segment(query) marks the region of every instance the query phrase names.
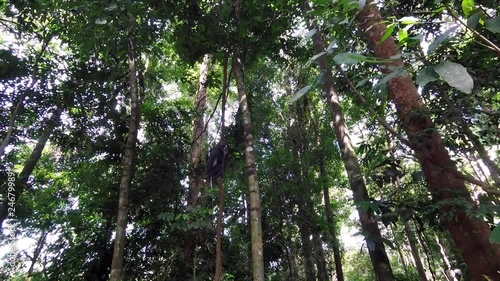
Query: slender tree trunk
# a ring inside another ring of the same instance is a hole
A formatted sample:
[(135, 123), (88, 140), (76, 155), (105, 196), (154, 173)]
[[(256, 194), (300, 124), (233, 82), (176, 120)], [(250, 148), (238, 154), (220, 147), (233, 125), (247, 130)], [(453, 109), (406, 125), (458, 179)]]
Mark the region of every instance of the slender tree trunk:
[[(141, 116), (141, 102), (138, 94), (137, 79), (136, 51), (135, 48), (135, 34), (132, 32), (129, 38), (129, 48), (128, 52), (129, 66), (129, 93), (131, 101), (131, 112), (129, 129), (125, 151), (122, 173), (119, 190), (118, 214), (117, 218), (116, 235), (110, 277), (110, 281), (120, 281), (122, 278), (124, 251), (126, 236), (128, 205), (128, 198), (132, 177), (133, 163), (136, 147), (137, 137)], [(135, 26), (135, 18), (130, 14), (129, 20), (133, 29)]]
[[(425, 174), (432, 196), (445, 206), (441, 209), (442, 218), (454, 241), (456, 246), (462, 254), (471, 274), (473, 280), (481, 280), (486, 276), (493, 280), (500, 280), (500, 245), (489, 243), (489, 237), (491, 232), (486, 223), (477, 217), (468, 215), (469, 206), (464, 206), (462, 202), (460, 207), (454, 207), (452, 201), (461, 200), (476, 209), (477, 207), (472, 200), (469, 192), (465, 186), (464, 180), (458, 177), (456, 165), (451, 159), (445, 147), (440, 135), (434, 127), (429, 114), (410, 76), (404, 75), (393, 78), (388, 82), (389, 96), (394, 103), (399, 117)], [(369, 0), (358, 16), (359, 25), (364, 32), (370, 45), (378, 58), (392, 61), (381, 66), (381, 71), (386, 74), (391, 73), (396, 68), (405, 67), (401, 59), (393, 59), (401, 56), (392, 36), (382, 42), (382, 38), (387, 30), (377, 6)], [(450, 217), (450, 212), (455, 215)]]
[(328, 267), (327, 265), (325, 253), (322, 246), (323, 243), (321, 237), (319, 233), (319, 228), (314, 226), (311, 228), (312, 232), (312, 237), (315, 261), (317, 270), (317, 277), (318, 281), (329, 281), (328, 272)]
[(240, 109), (242, 113), (245, 144), (245, 154), (248, 177), (249, 181), (250, 201), (251, 237), (252, 249), (252, 263), (253, 281), (264, 281), (264, 275), (263, 253), (262, 234), (261, 210), (260, 201), (260, 197), (256, 167), (256, 161), (254, 143), (251, 119), (251, 115), (249, 110), (246, 92), (245, 93), (241, 56), (240, 52), (237, 48), (233, 60), (233, 71), (235, 75), (237, 84), (237, 89), (240, 101)]
[(404, 230), (409, 242), (410, 247), (413, 258), (421, 281), (427, 281), (427, 277), (418, 250), (417, 244), (417, 240), (412, 230), (409, 219), (403, 214), (403, 218)]
[(34, 267), (40, 255), (42, 249), (44, 245), (47, 234), (48, 233), (44, 230), (42, 230), (42, 232), (37, 242), (37, 245), (34, 251), (33, 256), (32, 258), (31, 256), (31, 264), (27, 273), (27, 276), (26, 281), (31, 281), (34, 269)]
[(216, 233), (216, 268), (214, 281), (222, 281), (222, 243), (223, 223), (224, 201), (224, 187), (222, 181), (222, 177), (218, 177), (216, 181), (219, 188), (219, 207), (217, 220)]
[[(342, 261), (339, 242), (336, 231), (336, 223), (335, 216), (333, 212), (330, 200), (329, 192), (328, 187), (324, 186), (323, 189), (323, 193), (325, 204), (326, 213), (329, 233), (330, 235), (331, 247), (334, 255), (335, 269), (336, 276), (338, 281), (344, 281), (344, 277), (342, 265)], [(320, 175), (324, 178), (326, 178), (326, 170), (323, 156), (322, 152), (319, 159)]]
[[(190, 212), (198, 207), (198, 197), (202, 186), (206, 177), (205, 164), (204, 166), (205, 158), (201, 156), (205, 154), (206, 135), (204, 114), (206, 109), (207, 102), (208, 80), (208, 74), (210, 69), (211, 55), (205, 55), (200, 66), (200, 74), (198, 91), (196, 95), (195, 106), (196, 115), (193, 126), (193, 130), (191, 154), (191, 166), (189, 180), (189, 189), (187, 201), (188, 212)], [(191, 229), (185, 236), (184, 245), (184, 259), (187, 264), (192, 264), (192, 274), (186, 272), (186, 280), (191, 278), (195, 279), (196, 265), (195, 253), (199, 240), (199, 231), (195, 229)]]
[(203, 148), (206, 141), (205, 119), (204, 115), (206, 108), (208, 85), (208, 74), (210, 69), (211, 55), (205, 55), (202, 63), (200, 67), (199, 87), (196, 96), (196, 117), (194, 122), (193, 137), (193, 142), (191, 152), (191, 166), (192, 164), (191, 175), (189, 181), (189, 194), (187, 202), (188, 206), (194, 207), (197, 205), (197, 201), (201, 187), (205, 178), (205, 169), (203, 163), (204, 161), (202, 157), (203, 153)]
[[(60, 119), (62, 112), (62, 108), (57, 108), (52, 114), (51, 118), (47, 121), (46, 127), (43, 131), (34, 148), (32, 152), (28, 158), (25, 162), (22, 170), (18, 176), (15, 182), (16, 187), (14, 191), (15, 197), (15, 202), (17, 202), (25, 189), (29, 179), (36, 166), (49, 139), (55, 128), (59, 125)], [(0, 211), (0, 230), (8, 214), (7, 201), (4, 201), (2, 207)], [(5, 196), (5, 200), (7, 200), (7, 196)]]
[[(363, 232), (366, 234), (366, 240), (372, 264), (378, 281), (394, 280), (393, 274), (385, 248), (382, 241), (376, 218), (371, 210), (366, 210), (360, 207), (360, 203), (369, 201), (369, 197), (367, 191), (358, 161), (349, 135), (348, 130), (341, 107), (337, 91), (334, 86), (333, 78), (330, 66), (325, 56), (321, 56), (316, 59), (324, 78), (323, 89), (332, 113), (334, 122), (334, 131), (337, 138), (342, 157), (348, 176), (354, 199), (360, 219)], [(317, 55), (325, 51), (325, 46), (321, 37), (320, 32), (313, 18), (308, 15), (308, 27), (310, 30), (315, 29), (318, 31), (312, 36), (314, 50)], [(310, 10), (307, 0), (303, 0), (303, 11), (307, 14)]]
[(313, 253), (313, 249), (312, 244), (310, 238), (311, 234), (309, 228), (307, 224), (308, 219), (304, 208), (302, 200), (299, 197), (298, 202), (298, 214), (297, 216), (298, 222), (297, 222), (299, 229), (302, 245), (303, 257), (304, 261), (305, 281), (316, 281), (315, 274), (314, 262)]

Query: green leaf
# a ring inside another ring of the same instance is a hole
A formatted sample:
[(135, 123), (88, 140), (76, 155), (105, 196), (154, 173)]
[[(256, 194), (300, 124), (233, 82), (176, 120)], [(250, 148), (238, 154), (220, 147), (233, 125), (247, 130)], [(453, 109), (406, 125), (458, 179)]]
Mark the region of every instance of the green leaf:
[(404, 68), (398, 68), (389, 74), (384, 76), (377, 84), (372, 87), (375, 88), (385, 84), (392, 79), (398, 76), (408, 76), (408, 74)]
[(326, 54), (327, 54), (326, 52), (322, 52), (320, 53), (315, 55), (309, 60), (307, 64), (308, 64), (312, 61), (313, 61)]
[(490, 19), (486, 20), (485, 23), (485, 28), (489, 30), (494, 33), (500, 33), (500, 18), (498, 15), (497, 17)]
[(462, 0), (462, 9), (466, 17), (469, 17), (470, 13), (475, 9), (475, 5), (474, 0)]
[(420, 22), (421, 21), (417, 18), (412, 16), (407, 16), (409, 17), (404, 17), (398, 20), (400, 22), (404, 24), (416, 24)]
[(395, 24), (390, 24), (387, 28), (385, 33), (382, 37), (380, 41), (377, 43), (379, 44), (383, 43), (388, 37), (389, 39), (389, 36), (391, 36), (395, 29)]
[(301, 97), (308, 92), (311, 87), (311, 85), (307, 85), (301, 89), (290, 99), (290, 103), (292, 103), (296, 101)]
[(353, 53), (349, 53), (345, 52), (347, 53), (341, 53), (337, 55), (334, 57), (334, 61), (338, 64), (355, 64), (359, 62), (360, 61), (366, 61), (367, 57), (359, 54)]
[(416, 79), (416, 82), (420, 88), (424, 86), (430, 82), (434, 81), (439, 79), (439, 75), (435, 72), (433, 67), (426, 67), (418, 72)]
[(496, 227), (493, 230), (489, 238), (489, 241), (492, 243), (500, 244), (500, 223), (498, 223)]
[(460, 64), (451, 62), (444, 62), (435, 67), (434, 69), (441, 77), (447, 83), (458, 90), (468, 94), (472, 92), (473, 87), (474, 83), (472, 78), (465, 67)]
[(455, 25), (439, 36), (436, 39), (429, 47), (427, 53), (430, 54), (435, 50), (444, 42), (449, 39), (450, 35), (458, 28), (458, 25)]
[(467, 20), (467, 26), (469, 26), (471, 28), (475, 29), (481, 18), (481, 12), (479, 12), (472, 14)]

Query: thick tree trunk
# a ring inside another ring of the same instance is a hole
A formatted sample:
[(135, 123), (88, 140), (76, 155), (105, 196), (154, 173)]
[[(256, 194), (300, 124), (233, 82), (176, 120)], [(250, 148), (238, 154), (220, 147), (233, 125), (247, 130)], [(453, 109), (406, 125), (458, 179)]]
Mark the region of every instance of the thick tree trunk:
[(418, 245), (417, 240), (412, 230), (409, 219), (403, 215), (403, 218), (404, 230), (409, 242), (411, 252), (421, 281), (427, 281), (427, 277), (418, 250), (417, 243)]
[(250, 201), (251, 237), (252, 249), (252, 263), (253, 281), (264, 281), (263, 247), (262, 240), (262, 233), (261, 210), (260, 197), (256, 167), (256, 162), (253, 133), (252, 129), (251, 116), (248, 105), (247, 96), (245, 91), (240, 50), (236, 50), (233, 60), (233, 71), (235, 75), (237, 84), (237, 89), (240, 101), (240, 109), (242, 113), (243, 125), (245, 144), (245, 154), (248, 177), (249, 181)]
[[(323, 89), (328, 103), (332, 112), (334, 123), (334, 131), (337, 138), (342, 157), (348, 176), (354, 199), (360, 219), (363, 232), (366, 234), (366, 240), (372, 264), (378, 281), (394, 280), (393, 274), (385, 248), (382, 241), (376, 218), (371, 210), (366, 210), (360, 207), (360, 203), (369, 201), (369, 197), (367, 191), (358, 161), (349, 135), (348, 130), (340, 104), (338, 93), (334, 86), (333, 78), (330, 66), (324, 54), (316, 59), (324, 78)], [(314, 50), (317, 55), (325, 51), (325, 47), (315, 20), (308, 15), (308, 27), (310, 30), (315, 29), (318, 31), (312, 36)], [(303, 9), (306, 14), (311, 10), (307, 0), (303, 0)]]
[[(128, 205), (128, 197), (132, 178), (133, 162), (136, 147), (137, 137), (141, 116), (141, 102), (138, 94), (137, 79), (137, 74), (135, 42), (135, 37), (133, 33), (129, 36), (129, 48), (128, 52), (129, 62), (129, 93), (131, 101), (131, 112), (129, 130), (126, 144), (119, 190), (119, 196), (116, 235), (112, 263), (110, 278), (111, 281), (120, 281), (122, 278), (124, 251), (126, 236)], [(135, 20), (131, 15), (130, 20), (132, 28), (135, 26)]]
[[(15, 182), (15, 188), (14, 192), (15, 196), (15, 202), (17, 202), (25, 189), (29, 179), (36, 166), (42, 155), (42, 153), (48, 141), (56, 126), (59, 125), (62, 108), (57, 108), (48, 121), (46, 127), (43, 131), (34, 148), (32, 152), (28, 158), (25, 162), (22, 170), (18, 176)], [(0, 230), (8, 214), (7, 202), (9, 201), (4, 201), (0, 213)], [(3, 197), (5, 198), (7, 200), (7, 196)]]
[(216, 269), (215, 274), (214, 281), (222, 281), (222, 242), (223, 224), (224, 202), (224, 186), (222, 181), (222, 177), (218, 177), (216, 181), (219, 188), (219, 207), (217, 220), (216, 231), (216, 264), (215, 262)]
[[(403, 75), (392, 79), (388, 82), (389, 96), (394, 103), (399, 117), (425, 174), (432, 196), (445, 206), (441, 209), (442, 220), (452, 236), (456, 246), (462, 254), (471, 274), (473, 280), (481, 280), (486, 276), (494, 280), (500, 280), (500, 246), (489, 243), (489, 236), (491, 232), (486, 223), (477, 217), (468, 215), (469, 207), (476, 208), (466, 187), (463, 179), (457, 177), (456, 166), (448, 154), (440, 135), (434, 127), (429, 114), (410, 76)], [(386, 74), (391, 73), (396, 68), (403, 68), (404, 64), (400, 59), (396, 59), (400, 54), (398, 48), (391, 36), (381, 43), (382, 36), (386, 33), (387, 29), (376, 5), (370, 1), (358, 15), (359, 25), (364, 32), (370, 45), (378, 58), (392, 61), (381, 66), (381, 71)], [(452, 204), (458, 200), (462, 200), (461, 206), (455, 208)]]

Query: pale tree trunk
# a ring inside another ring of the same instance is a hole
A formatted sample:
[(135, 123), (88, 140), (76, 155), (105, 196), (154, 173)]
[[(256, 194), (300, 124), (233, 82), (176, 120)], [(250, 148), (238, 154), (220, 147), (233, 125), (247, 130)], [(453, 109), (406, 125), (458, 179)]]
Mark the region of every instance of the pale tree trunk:
[[(489, 237), (491, 232), (486, 223), (476, 216), (469, 216), (468, 206), (454, 207), (451, 202), (461, 200), (476, 209), (477, 207), (473, 202), (462, 178), (458, 176), (456, 165), (451, 159), (439, 133), (434, 127), (427, 109), (422, 100), (410, 76), (402, 75), (391, 79), (388, 83), (389, 97), (394, 103), (403, 128), (407, 134), (412, 147), (425, 174), (431, 194), (436, 200), (444, 205), (441, 210), (442, 220), (450, 233), (457, 247), (463, 256), (473, 280), (482, 280), (486, 276), (493, 280), (500, 280), (500, 245), (489, 243)], [(387, 75), (396, 69), (405, 67), (401, 59), (393, 59), (401, 56), (392, 36), (382, 42), (382, 38), (387, 30), (377, 6), (370, 0), (358, 15), (359, 25), (366, 35), (369, 44), (374, 51), (377, 58), (391, 61), (382, 65), (381, 71)], [(450, 216), (451, 211), (455, 216)]]
[[(138, 93), (137, 78), (136, 52), (135, 45), (135, 36), (132, 32), (129, 38), (129, 45), (128, 56), (129, 64), (128, 68), (129, 74), (129, 91), (131, 108), (131, 112), (129, 124), (129, 130), (126, 144), (119, 190), (119, 196), (116, 235), (111, 270), (110, 281), (120, 281), (122, 278), (124, 251), (126, 236), (128, 205), (128, 198), (132, 177), (133, 165), (133, 161), (136, 148), (137, 137), (141, 116), (141, 100)], [(131, 24), (131, 28), (135, 28), (135, 18), (129, 15), (129, 20)]]
[(240, 52), (237, 48), (233, 60), (233, 71), (236, 77), (237, 87), (240, 103), (240, 109), (242, 113), (243, 125), (245, 144), (245, 154), (247, 171), (249, 182), (249, 190), (251, 230), (252, 258), (252, 263), (253, 281), (264, 281), (264, 275), (263, 253), (262, 234), (261, 209), (260, 197), (256, 167), (256, 162), (253, 133), (251, 119), (246, 92), (244, 86), (243, 72)]
[(408, 218), (404, 213), (402, 216), (404, 226), (404, 230), (409, 242), (411, 252), (421, 281), (427, 281), (427, 277), (418, 250), (417, 243), (418, 245), (417, 240), (414, 234)]
[[(208, 78), (208, 74), (210, 69), (211, 55), (207, 55), (204, 56), (202, 64), (200, 66), (200, 73), (198, 90), (196, 95), (195, 106), (196, 115), (193, 126), (193, 130), (191, 156), (191, 166), (189, 180), (189, 190), (187, 200), (188, 211), (190, 212), (198, 207), (198, 197), (202, 186), (203, 186), (206, 173), (204, 164), (205, 160), (204, 154), (205, 156), (206, 134), (204, 114), (207, 106)], [(186, 236), (184, 243), (184, 259), (187, 264), (192, 264), (192, 278), (196, 280), (196, 260), (194, 260), (196, 248), (199, 242), (198, 235), (198, 231), (193, 229)], [(188, 275), (184, 278), (190, 278)]]
[[(16, 186), (14, 192), (15, 196), (15, 202), (17, 202), (25, 189), (29, 179), (42, 155), (42, 153), (50, 137), (54, 130), (59, 124), (61, 115), (63, 110), (60, 106), (53, 112), (51, 117), (48, 121), (44, 129), (33, 150), (28, 158), (25, 162), (22, 170), (18, 176), (15, 182)], [(0, 214), (0, 230), (8, 214), (7, 201), (4, 201)], [(7, 196), (5, 196), (6, 200), (7, 200)]]
[[(333, 78), (330, 66), (324, 54), (316, 59), (324, 78), (323, 87), (324, 93), (333, 115), (334, 124), (334, 130), (342, 156), (343, 161), (347, 172), (354, 199), (360, 219), (361, 225), (368, 246), (369, 253), (374, 271), (378, 281), (394, 280), (393, 274), (385, 248), (381, 238), (380, 230), (376, 218), (371, 210), (366, 210), (360, 207), (361, 203), (369, 201), (369, 197), (367, 191), (358, 161), (349, 135), (348, 130), (340, 104), (338, 93), (334, 86)], [(312, 36), (314, 50), (317, 55), (325, 51), (325, 46), (319, 29), (314, 19), (308, 14), (308, 26), (309, 30), (315, 29), (318, 31)], [(303, 0), (303, 11), (307, 14), (310, 10), (309, 4), (307, 0)]]

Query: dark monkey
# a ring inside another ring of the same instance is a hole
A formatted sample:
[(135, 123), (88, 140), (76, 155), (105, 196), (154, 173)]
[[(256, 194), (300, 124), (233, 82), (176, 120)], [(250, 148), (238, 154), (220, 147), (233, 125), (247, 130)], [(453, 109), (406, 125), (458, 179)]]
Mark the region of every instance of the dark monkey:
[(228, 145), (224, 142), (219, 142), (217, 145), (210, 150), (207, 162), (207, 172), (210, 180), (215, 179), (222, 176), (223, 175), (224, 165), (224, 161), (225, 155), (228, 151)]

